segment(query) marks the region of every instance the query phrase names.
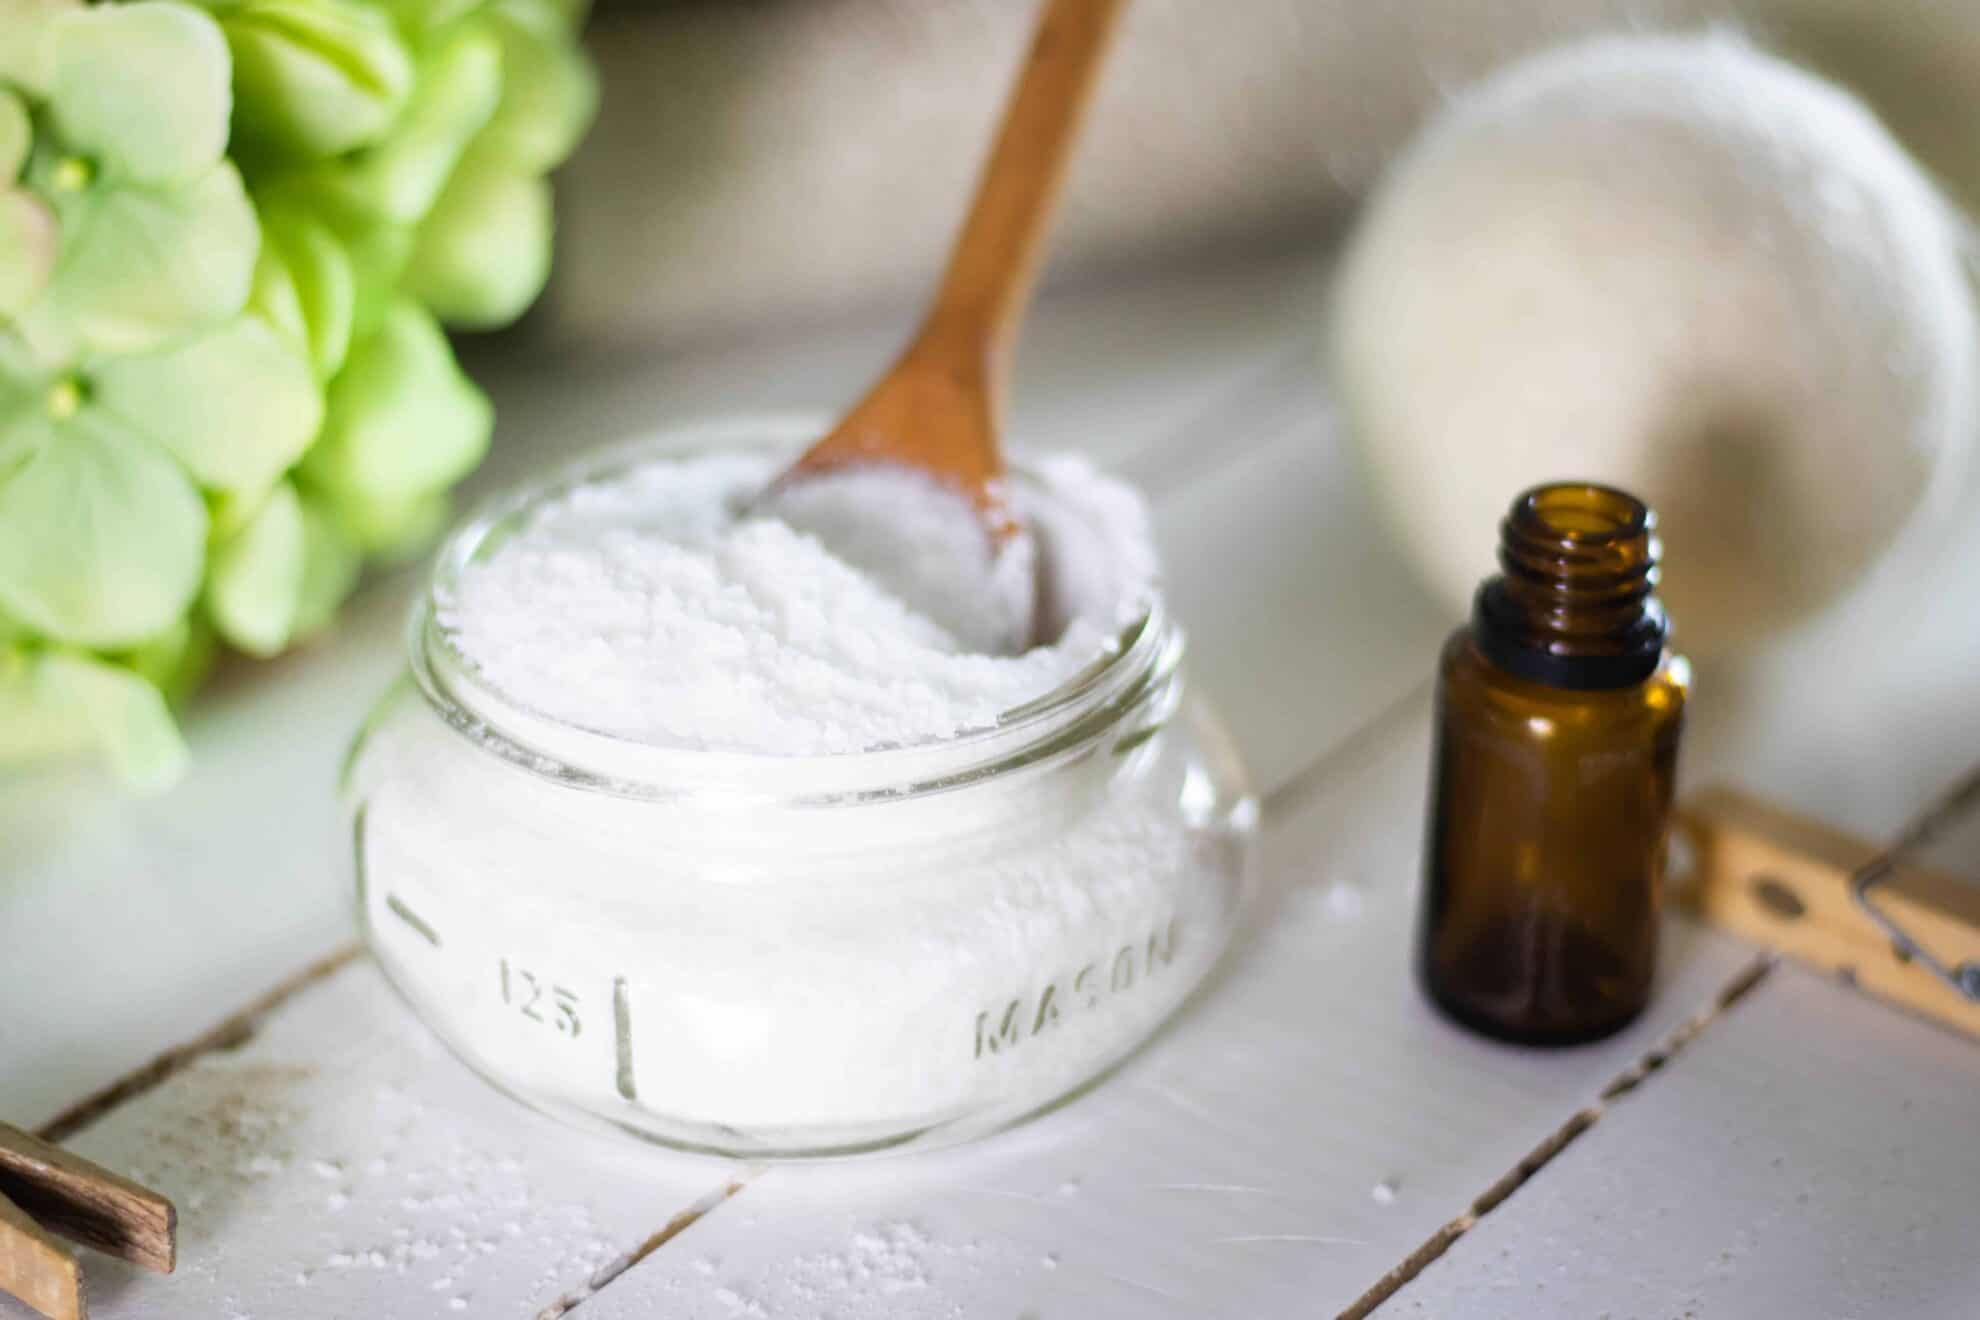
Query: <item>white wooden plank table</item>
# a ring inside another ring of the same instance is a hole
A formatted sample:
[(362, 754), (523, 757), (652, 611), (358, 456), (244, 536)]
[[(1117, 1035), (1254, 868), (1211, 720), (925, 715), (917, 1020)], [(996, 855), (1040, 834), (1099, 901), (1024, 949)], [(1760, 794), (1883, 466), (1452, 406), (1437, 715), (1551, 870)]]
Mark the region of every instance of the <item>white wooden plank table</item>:
[[(1980, 1256), (1974, 1252), (1976, 1213), (1980, 1213), (1980, 1089), (1973, 1042), (1880, 1005), (1799, 969), (1784, 967), (1694, 1044), (1668, 1076), (1626, 1100), (1519, 1195), (1519, 1213), (1489, 1216), (1399, 1298), (1398, 1313), (1446, 1318), (1548, 1314), (1615, 1317), (1768, 1316), (1965, 1320), (1980, 1312)], [(1708, 1184), (1695, 1177), (1700, 1166), (1716, 1171)]]
[[(1753, 956), (1735, 941), (1673, 921), (1653, 1010), (1630, 1030), (1593, 1048), (1541, 1053), (1491, 1045), (1452, 1029), (1421, 1006), (1406, 977), (1428, 730), (1423, 681), (1445, 624), (1373, 527), (1317, 381), (1310, 335), (1325, 268), (1298, 259), (1048, 299), (1020, 366), (1016, 431), (1040, 446), (1089, 448), (1149, 488), (1197, 683), (1221, 704), (1265, 797), (1261, 900), (1232, 958), (1153, 1045), (1088, 1094), (1024, 1127), (970, 1147), (904, 1159), (761, 1169), (630, 1146), (553, 1126), (468, 1077), (392, 999), (367, 961), (318, 977), (260, 1016), (246, 1045), (201, 1053), (156, 1086), (99, 1113), (71, 1143), (180, 1197), (187, 1264), (169, 1280), (93, 1263), (98, 1316), (472, 1316), (719, 1317), (1310, 1315), (1349, 1308), (1400, 1266), (1390, 1308), (1434, 1314), (1663, 1314), (1686, 1281), (1700, 1233), (1617, 1240), (1594, 1230), (1595, 1200), (1628, 1200), (1632, 1165), (1668, 1199), (1718, 1197), (1728, 1226), (1781, 1212), (1762, 1168), (1692, 1129), (1847, 1073), (1847, 1059), (1791, 1037), (1842, 1021), (1912, 1121), (1912, 1152), (1967, 1135), (1980, 1052), (1838, 988), (1775, 971), (1723, 1013), (1713, 1005)], [(0, 1114), (35, 1123), (214, 1022), (350, 935), (328, 787), (345, 738), (397, 660), (404, 581), (369, 592), (337, 639), (275, 667), (235, 676), (193, 715), (196, 772), (166, 799), (132, 804), (78, 772), (18, 778), (1, 785)], [(1862, 613), (1836, 616), (1742, 670), (1706, 671), (1688, 774), (1731, 778), (1862, 831), (1886, 830), (1980, 743), (1980, 628), (1927, 615), (1899, 654), (1875, 654)], [(504, 436), (484, 484), (655, 423), (729, 407), (832, 406), (885, 359), (898, 328), (872, 327), (674, 361), (500, 373)], [(1771, 1313), (1797, 1252), (1842, 1239), (1867, 1276), (1924, 1262), (1933, 1287), (1971, 1282), (1909, 1219), (1835, 1217), (1780, 1246), (1741, 1291), (1704, 1292), (1701, 1315)], [(1809, 1178), (1858, 1179), (1876, 1148), (1867, 1122), (1831, 1150), (1821, 1109), (1781, 1138)], [(1549, 1298), (1479, 1290), (1505, 1278), (1546, 1282), (1565, 1258), (1586, 1264), (1586, 1285)], [(1918, 1178), (1919, 1215), (1958, 1216), (1962, 1165)], [(1597, 1099), (1675, 1033), (1692, 1042), (1624, 1095)], [(1947, 564), (1947, 578), (1980, 585), (1979, 533)]]

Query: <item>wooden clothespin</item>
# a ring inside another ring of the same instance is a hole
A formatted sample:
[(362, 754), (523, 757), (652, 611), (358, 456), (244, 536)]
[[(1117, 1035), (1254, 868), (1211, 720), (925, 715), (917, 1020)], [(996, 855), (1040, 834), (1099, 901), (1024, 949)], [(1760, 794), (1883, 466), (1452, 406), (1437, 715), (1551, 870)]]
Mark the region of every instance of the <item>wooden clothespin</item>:
[[(1677, 900), (1702, 919), (1782, 951), (1787, 956), (1850, 979), (1863, 989), (1980, 1037), (1980, 885), (1922, 861), (1943, 841), (1962, 842), (1980, 822), (1980, 771), (1975, 771), (1926, 811), (1890, 849), (1883, 849), (1731, 789), (1713, 788), (1695, 796), (1680, 809), (1680, 820), (1697, 859), (1692, 877), (1676, 891)], [(1970, 846), (1969, 866), (1980, 862), (1980, 847)]]
[(9, 1293), (53, 1320), (85, 1320), (88, 1311), (79, 1260), (51, 1236), (55, 1234), (158, 1272), (172, 1272), (176, 1253), (176, 1211), (169, 1199), (19, 1129), (0, 1122), (0, 1292)]

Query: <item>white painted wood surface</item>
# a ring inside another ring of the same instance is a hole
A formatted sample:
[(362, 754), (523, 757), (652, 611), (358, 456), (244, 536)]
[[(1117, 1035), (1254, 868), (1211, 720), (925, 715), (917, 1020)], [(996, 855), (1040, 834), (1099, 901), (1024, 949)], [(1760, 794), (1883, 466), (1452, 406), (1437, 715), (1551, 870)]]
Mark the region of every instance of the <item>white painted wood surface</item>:
[[(1492, 1046), (1441, 1021), (1414, 993), (1407, 964), (1427, 733), (1427, 704), (1419, 696), (1344, 753), (1316, 783), (1281, 795), (1266, 819), (1266, 899), (1254, 928), (1218, 981), (1160, 1040), (1090, 1095), (1017, 1131), (974, 1147), (896, 1163), (773, 1168), (587, 1305), (587, 1320), (750, 1316), (931, 1317), (947, 1316), (1159, 1317), (1331, 1315), (1349, 1304), (1721, 985), (1749, 954), (1728, 939), (1675, 927), (1655, 1008), (1630, 1030), (1587, 1050), (1544, 1052)], [(908, 1240), (890, 1277), (835, 1285), (836, 1261), (858, 1265), (889, 1237)]]
[(1668, 1075), (1623, 1100), (1518, 1194), (1508, 1211), (1488, 1216), (1397, 1300), (1395, 1313), (1449, 1320), (1509, 1316), (1611, 1316), (1616, 1320), (1666, 1320), (1671, 1317), (1794, 1317), (1798, 1320), (1967, 1320), (1980, 1313), (1980, 1259), (1973, 1242), (1980, 1211), (1980, 1052), (1970, 1040), (1897, 1012), (1796, 968), (1783, 967), (1688, 1049)]
[(180, 1269), (168, 1278), (102, 1259), (89, 1265), (92, 1313), (99, 1320), (171, 1317), (205, 1320), (280, 1320), (285, 1317), (531, 1316), (723, 1182), (710, 1166), (572, 1130), (525, 1110), (466, 1071), (410, 1016), (370, 962), (358, 962), (291, 999), (246, 1046), (205, 1056), (164, 1086), (114, 1109), (69, 1144), (171, 1196), (180, 1211)]
[[(1015, 431), (1040, 446), (1088, 448), (1150, 487), (1197, 681), (1222, 707), (1270, 800), (1264, 850), (1267, 899), (1236, 958), (1157, 1043), (1088, 1095), (1022, 1129), (962, 1150), (903, 1160), (767, 1170), (724, 1201), (733, 1166), (633, 1148), (554, 1128), (467, 1078), (359, 966), (296, 996), (243, 1051), (213, 1057), (88, 1129), (75, 1144), (185, 1197), (186, 1272), (166, 1280), (98, 1268), (100, 1316), (527, 1316), (695, 1206), (707, 1214), (584, 1304), (579, 1316), (1307, 1315), (1343, 1306), (1447, 1221), (1722, 983), (1747, 953), (1728, 940), (1673, 924), (1662, 990), (1646, 1022), (1602, 1046), (1546, 1055), (1491, 1046), (1450, 1029), (1422, 1008), (1405, 976), (1427, 737), (1421, 684), (1444, 626), (1370, 521), (1313, 370), (1308, 333), (1325, 270), (1299, 260), (1062, 298), (1043, 308), (1020, 368)], [(78, 771), (13, 778), (0, 787), (0, 1005), (0, 1113), (33, 1123), (234, 1009), (350, 932), (329, 789), (348, 732), (397, 663), (404, 580), (371, 589), (337, 639), (278, 665), (234, 675), (191, 717), (196, 772), (167, 798), (136, 804)], [(1703, 673), (1687, 774), (1730, 778), (1863, 831), (1881, 831), (1980, 748), (1980, 636), (1967, 611), (1910, 609), (1899, 647), (1879, 636), (1875, 601), (1839, 612), (1747, 666)], [(665, 365), (509, 366), (496, 377), (505, 434), (483, 485), (645, 426), (721, 409), (837, 404), (893, 349), (895, 328), (876, 327), (779, 347), (743, 347)], [(1932, 1077), (1975, 1060), (1843, 991), (1846, 1011), (1806, 992), (1776, 1030), (1740, 1037), (1745, 1074), (1700, 1083), (1743, 1105), (1795, 1084), (1819, 1088), (1835, 1062), (1788, 1036), (1841, 1013), (1890, 1071)], [(1618, 1149), (1676, 1187), (1709, 1188), (1724, 1169), (1729, 1203), (1761, 1196), (1759, 1171), (1677, 1137)], [(1630, 1111), (1650, 1114), (1711, 1041), (1794, 982), (1777, 975), (1575, 1145), (1613, 1141)], [(1567, 1214), (1490, 1269), (1539, 1280), (1565, 1250), (1599, 1255)], [(1809, 1124), (1795, 1130), (1797, 1167), (1853, 1179), (1863, 1159)], [(1911, 1113), (1918, 1141), (1965, 1142), (1973, 1109), (1925, 1104)], [(1867, 1220), (1850, 1236), (1834, 1228), (1871, 1274), (1908, 1249)], [(1472, 1232), (1516, 1228), (1557, 1174), (1552, 1164)], [(1934, 580), (1980, 587), (1980, 518)], [(1628, 1315), (1630, 1280), (1613, 1271), (1566, 1304), (1476, 1314), (1583, 1315), (1607, 1278)], [(465, 1255), (443, 1220), (471, 1183), (480, 1224)], [(1919, 1214), (1967, 1216), (1951, 1179), (1926, 1178)], [(1390, 1304), (1401, 1308), (1445, 1273), (1440, 1266)], [(1761, 1269), (1739, 1301), (1765, 1301), (1770, 1274)], [(1675, 1239), (1666, 1281), (1687, 1267)]]

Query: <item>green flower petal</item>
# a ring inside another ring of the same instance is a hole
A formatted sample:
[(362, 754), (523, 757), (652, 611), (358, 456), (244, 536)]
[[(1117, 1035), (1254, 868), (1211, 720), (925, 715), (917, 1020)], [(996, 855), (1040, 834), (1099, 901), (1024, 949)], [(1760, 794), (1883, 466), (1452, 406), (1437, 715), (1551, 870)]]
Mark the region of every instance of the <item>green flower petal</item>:
[(0, 0), (0, 82), (10, 83), (38, 96), (45, 94), (52, 69), (49, 30), (53, 19), (80, 6), (80, 0)]
[(43, 290), (54, 267), (61, 240), (54, 215), (42, 201), (24, 189), (0, 187), (0, 318), (14, 318), (27, 308)]
[(494, 116), (476, 144), (523, 173), (544, 173), (563, 161), (576, 146), (595, 114), (598, 96), (596, 73), (588, 57), (572, 39), (563, 14), (543, 0), (498, 0), (483, 20), (502, 44), (502, 95)]
[(84, 655), (51, 651), (0, 655), (0, 764), (29, 762), (53, 755), (98, 748), (107, 756), (115, 773), (129, 786), (144, 792), (167, 788), (182, 776), (189, 756), (161, 692), (140, 675)]
[(391, 223), (375, 223), (352, 229), (338, 229), (338, 236), (352, 265), (355, 291), (351, 338), (373, 335), (383, 323), (393, 307), (415, 239), (411, 226)]
[(381, 323), (397, 293), (414, 240), (410, 226), (380, 220), (346, 191), (341, 167), (323, 167), (294, 174), (256, 194), (265, 229), (281, 234), (305, 224), (320, 224), (332, 236), (349, 268), (353, 286), (350, 337), (367, 337)]
[(356, 584), (361, 570), (361, 553), (356, 543), (340, 529), (335, 514), (324, 504), (322, 495), (305, 494), (301, 500), (304, 563), (292, 635), (299, 639), (314, 634), (327, 625)]
[(56, 427), (42, 400), (34, 397), (29, 389), (18, 387), (0, 375), (0, 488), (15, 473), (35, 461), (56, 438)]
[(395, 304), (376, 333), (355, 345), (342, 372), (329, 385), (326, 420), (319, 440), (306, 454), (301, 468), (313, 482), (334, 492), (378, 499), (402, 498), (443, 488), (471, 470), (485, 452), (492, 426), (492, 410), (485, 396), (460, 372), (443, 333), (429, 314), (408, 299)]
[(175, 705), (187, 698), (209, 667), (216, 649), (212, 628), (194, 615), (187, 615), (157, 636), (111, 658), (157, 688), (169, 703)]
[(264, 319), (300, 351), (310, 352), (309, 328), (297, 285), (275, 244), (264, 212), (262, 216), (262, 240), (253, 273), (247, 311)]
[(416, 223), (431, 207), (468, 144), (494, 113), (501, 89), (500, 48), (492, 34), (471, 30), (462, 32), (440, 47), (421, 70), (420, 82), (401, 119), (389, 137), (329, 173), (326, 181), (344, 206), (376, 219), (408, 225)]
[(131, 4), (95, 5), (66, 12), (53, 20), (49, 32), (51, 71), (48, 92), (53, 123), (69, 149), (86, 154), (106, 177), (168, 183), (204, 173), (219, 161), (226, 147), (231, 100), (229, 55), (220, 29), (210, 16), (192, 6), (165, 0), (140, 0)]
[(294, 211), (263, 212), (263, 247), (250, 303), (306, 349), (320, 378), (328, 379), (342, 366), (352, 337), (359, 283), (350, 257), (326, 225)]
[[(47, 386), (16, 337), (0, 329), (0, 483), (4, 483), (14, 470), (33, 459), (54, 436), (54, 423), (47, 406)], [(6, 622), (4, 612), (0, 612), (0, 625)]]
[(341, 154), (379, 139), (405, 106), (414, 81), (412, 61), (388, 17), (376, 9), (335, 0), (252, 0), (225, 12), (221, 23), (233, 57), (235, 98), (234, 128), (237, 141), (252, 151), (312, 159)]
[(381, 0), (382, 7), (391, 14), (402, 30), (415, 37), (433, 33), (472, 13), (484, 4), (486, 0)]
[(366, 555), (388, 559), (404, 559), (423, 551), (446, 527), (451, 511), (451, 500), (443, 490), (398, 497), (375, 497), (352, 492), (335, 495), (333, 506), (338, 528)]
[(53, 428), (53, 434), (0, 481), (0, 608), (50, 638), (92, 647), (130, 645), (161, 632), (185, 611), (199, 590), (208, 518), (203, 504), (180, 467), (159, 448), (98, 408), (88, 407)]
[(551, 256), (552, 206), (549, 184), (543, 179), (485, 164), (479, 147), (454, 175), (421, 229), (405, 276), (407, 290), (448, 323), (480, 330), (505, 325), (520, 315), (541, 291), (548, 276)]
[(218, 631), (233, 645), (255, 656), (269, 656), (281, 650), (289, 642), (295, 625), (304, 577), (305, 539), (302, 510), (294, 489), (286, 483), (276, 488), (246, 525), (214, 547), (206, 598), (207, 611)]
[(161, 352), (107, 359), (95, 374), (95, 396), (102, 408), (169, 449), (201, 485), (214, 489), (257, 494), (266, 490), (299, 458), (315, 436), (323, 418), (323, 401), (307, 359), (260, 317), (245, 314), (217, 331)]
[(85, 351), (103, 354), (141, 352), (218, 325), (241, 311), (249, 292), (260, 237), (255, 216), (233, 164), (224, 162), (190, 184), (168, 190), (135, 187), (95, 189), (65, 220), (62, 251), (47, 289), (22, 321), (22, 329), (44, 361), (66, 361)]
[(0, 183), (11, 183), (19, 177), (33, 144), (33, 127), (25, 104), (13, 93), (0, 86)]

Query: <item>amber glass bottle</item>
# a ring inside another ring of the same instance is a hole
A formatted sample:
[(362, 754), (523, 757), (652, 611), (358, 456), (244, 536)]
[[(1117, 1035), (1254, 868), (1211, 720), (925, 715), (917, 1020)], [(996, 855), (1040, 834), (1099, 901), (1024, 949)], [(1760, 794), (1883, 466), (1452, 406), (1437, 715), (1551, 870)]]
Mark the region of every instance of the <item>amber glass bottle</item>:
[(1630, 495), (1593, 484), (1536, 487), (1516, 500), (1501, 527), (1500, 574), (1480, 586), (1471, 623), (1450, 637), (1440, 662), (1419, 958), (1422, 981), (1434, 1002), (1463, 1023), (1501, 1038), (1534, 1043), (1568, 1043), (1598, 1038), (1629, 1022), (1647, 1002), (1653, 971), (1667, 828), (1689, 667), (1666, 649), (1667, 621), (1656, 594), (1658, 548), (1651, 511)]

